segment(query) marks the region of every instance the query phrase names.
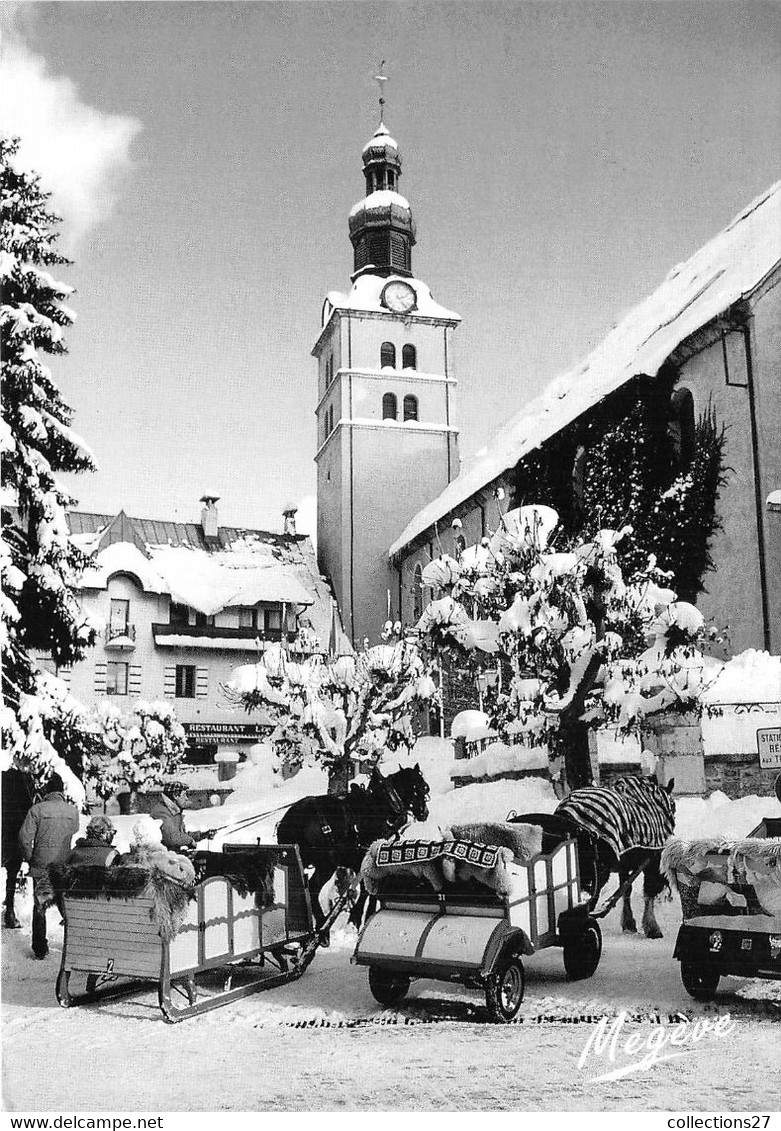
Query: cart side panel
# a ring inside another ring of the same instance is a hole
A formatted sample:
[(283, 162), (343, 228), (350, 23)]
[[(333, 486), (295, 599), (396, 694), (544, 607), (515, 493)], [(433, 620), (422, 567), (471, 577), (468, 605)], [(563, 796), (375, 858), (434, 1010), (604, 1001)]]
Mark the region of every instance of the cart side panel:
[(65, 916), (67, 927), (63, 965), (64, 969), (140, 977), (158, 977), (161, 963), (162, 943), (156, 925), (151, 921), (152, 898), (140, 897), (132, 900), (114, 899), (80, 899), (65, 895), (64, 900)]

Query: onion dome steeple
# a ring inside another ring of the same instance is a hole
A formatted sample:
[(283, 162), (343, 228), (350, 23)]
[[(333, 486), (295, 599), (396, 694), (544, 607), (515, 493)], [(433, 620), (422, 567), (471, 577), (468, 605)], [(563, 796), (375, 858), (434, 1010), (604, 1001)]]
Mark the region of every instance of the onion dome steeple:
[[(409, 203), (398, 191), (402, 162), (397, 143), (390, 134), (383, 120), (384, 98), (380, 96), (380, 123), (362, 153), (363, 171), (366, 182), (366, 197), (354, 206), (349, 217), (350, 238), (354, 249), (354, 277), (366, 273), (382, 276), (396, 275), (411, 276), (411, 249), (415, 242), (415, 228)], [(386, 79), (382, 74), (376, 77), (381, 89)]]

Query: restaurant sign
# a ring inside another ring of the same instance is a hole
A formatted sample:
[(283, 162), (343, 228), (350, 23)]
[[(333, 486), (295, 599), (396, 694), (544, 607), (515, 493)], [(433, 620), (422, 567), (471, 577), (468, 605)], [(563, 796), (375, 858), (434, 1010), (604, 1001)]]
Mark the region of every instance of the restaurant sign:
[(269, 728), (260, 724), (220, 723), (182, 723), (190, 745), (201, 745), (224, 744), (239, 742), (257, 742), (267, 735)]

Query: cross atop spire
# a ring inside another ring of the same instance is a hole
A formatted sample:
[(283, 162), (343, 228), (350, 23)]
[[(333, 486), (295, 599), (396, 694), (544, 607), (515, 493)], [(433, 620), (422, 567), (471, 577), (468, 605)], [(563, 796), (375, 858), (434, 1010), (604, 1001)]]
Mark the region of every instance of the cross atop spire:
[(374, 81), (378, 83), (379, 93), (380, 119), (380, 124), (384, 124), (384, 109), (385, 105), (384, 90), (384, 84), (389, 80), (384, 73), (385, 65), (385, 60), (382, 60), (379, 69), (379, 73), (374, 77)]

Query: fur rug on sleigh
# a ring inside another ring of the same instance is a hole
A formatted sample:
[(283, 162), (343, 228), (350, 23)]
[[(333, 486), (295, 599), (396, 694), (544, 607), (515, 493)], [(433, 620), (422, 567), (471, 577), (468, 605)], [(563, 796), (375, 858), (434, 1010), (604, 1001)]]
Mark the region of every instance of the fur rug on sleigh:
[(690, 908), (695, 900), (700, 907), (716, 906), (725, 903), (737, 909), (753, 909), (770, 915), (781, 916), (781, 839), (746, 838), (738, 840), (714, 837), (688, 841), (676, 838), (669, 840), (662, 853), (660, 866), (673, 888)]
[(189, 904), (195, 896), (194, 886), (183, 884), (155, 866), (116, 865), (107, 867), (75, 865), (51, 865), (48, 871), (51, 884), (51, 894), (49, 900), (44, 896), (41, 901), (43, 905), (59, 904), (64, 896), (87, 900), (132, 900), (148, 894), (152, 896), (151, 918), (163, 938), (170, 940), (175, 936), (186, 918)]

